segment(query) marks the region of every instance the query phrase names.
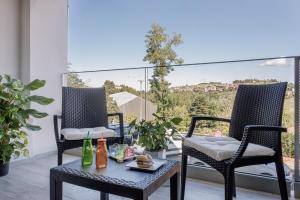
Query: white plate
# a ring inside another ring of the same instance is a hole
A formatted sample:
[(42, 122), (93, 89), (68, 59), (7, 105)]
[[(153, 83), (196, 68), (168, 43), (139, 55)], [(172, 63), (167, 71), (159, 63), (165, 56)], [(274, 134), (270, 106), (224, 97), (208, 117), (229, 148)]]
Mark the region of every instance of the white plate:
[(157, 170), (158, 169), (167, 162), (165, 161), (167, 160), (163, 160), (153, 159), (153, 165), (151, 167), (147, 168), (143, 168), (138, 166), (136, 160), (131, 162), (125, 166), (128, 167), (131, 169), (141, 170), (146, 171), (152, 171), (152, 172)]

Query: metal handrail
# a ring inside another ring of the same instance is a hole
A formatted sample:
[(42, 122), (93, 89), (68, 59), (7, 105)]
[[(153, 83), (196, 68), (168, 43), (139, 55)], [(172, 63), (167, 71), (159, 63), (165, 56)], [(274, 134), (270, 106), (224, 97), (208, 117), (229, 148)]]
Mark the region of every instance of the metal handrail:
[(294, 112), (294, 126), (295, 126), (294, 130), (295, 138), (294, 137), (295, 143), (295, 159), (294, 163), (295, 169), (295, 181), (299, 182), (300, 180), (300, 154), (300, 136), (299, 123), (300, 123), (299, 119), (300, 115), (299, 113), (300, 105), (299, 93), (300, 75), (300, 57), (295, 57), (294, 70), (294, 80), (295, 90), (294, 107), (295, 111)]
[[(170, 67), (191, 66), (207, 65), (214, 64), (223, 64), (230, 63), (245, 62), (260, 61), (267, 60), (284, 59), (295, 58), (300, 57), (300, 55), (298, 56), (288, 56), (270, 57), (261, 58), (247, 59), (233, 60), (215, 61), (206, 62), (192, 63), (181, 64), (173, 65), (169, 65)], [(156, 67), (154, 66), (142, 66), (138, 67), (120, 68), (116, 68), (110, 67), (110, 69), (93, 70), (79, 71), (75, 71), (62, 73), (63, 75), (66, 74), (70, 74), (77, 73), (75, 74), (86, 73), (102, 72), (113, 71), (131, 70), (144, 69), (150, 69)], [(99, 68), (104, 68), (102, 67), (96, 67)]]

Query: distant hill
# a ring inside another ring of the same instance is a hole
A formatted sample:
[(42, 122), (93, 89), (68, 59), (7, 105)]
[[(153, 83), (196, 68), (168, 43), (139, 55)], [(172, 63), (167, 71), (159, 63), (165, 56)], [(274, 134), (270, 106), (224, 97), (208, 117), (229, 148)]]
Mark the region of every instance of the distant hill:
[[(216, 92), (235, 91), (236, 91), (238, 87), (239, 84), (263, 84), (278, 83), (279, 81), (275, 79), (268, 79), (264, 80), (254, 79), (246, 79), (244, 80), (235, 80), (231, 83), (212, 82), (206, 83), (201, 83), (193, 85), (185, 85), (181, 86), (171, 87), (171, 91), (176, 92), (186, 91), (207, 93)], [(287, 94), (288, 96), (293, 95), (294, 84), (290, 83), (289, 82), (287, 90)]]

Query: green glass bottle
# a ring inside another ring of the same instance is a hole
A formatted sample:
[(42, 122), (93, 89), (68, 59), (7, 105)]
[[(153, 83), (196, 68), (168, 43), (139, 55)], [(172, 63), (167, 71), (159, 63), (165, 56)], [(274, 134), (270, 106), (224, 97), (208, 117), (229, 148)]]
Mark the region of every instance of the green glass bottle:
[(86, 138), (85, 138), (83, 142), (82, 155), (82, 166), (84, 167), (88, 167), (92, 165), (93, 163), (93, 150), (92, 139), (88, 137)]

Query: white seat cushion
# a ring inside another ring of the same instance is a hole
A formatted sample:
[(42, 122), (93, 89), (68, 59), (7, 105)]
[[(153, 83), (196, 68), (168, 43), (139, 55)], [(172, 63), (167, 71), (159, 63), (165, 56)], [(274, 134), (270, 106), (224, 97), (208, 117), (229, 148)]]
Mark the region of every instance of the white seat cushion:
[[(241, 143), (241, 141), (239, 141), (233, 138), (229, 137), (223, 137), (203, 136), (191, 136), (193, 137), (185, 138), (183, 141), (183, 145), (186, 146), (191, 147), (201, 152), (218, 161), (220, 161), (232, 158), (238, 149)], [(243, 156), (272, 156), (276, 153), (273, 149), (269, 148), (259, 145), (251, 143), (249, 143), (245, 152)]]
[(114, 130), (108, 129), (104, 127), (96, 127), (94, 128), (84, 128), (80, 129), (72, 128), (66, 128), (61, 130), (61, 134), (63, 135), (66, 140), (79, 140), (85, 138), (89, 131), (89, 136), (93, 139), (101, 138), (102, 137), (106, 138), (111, 137), (115, 137), (116, 133)]

